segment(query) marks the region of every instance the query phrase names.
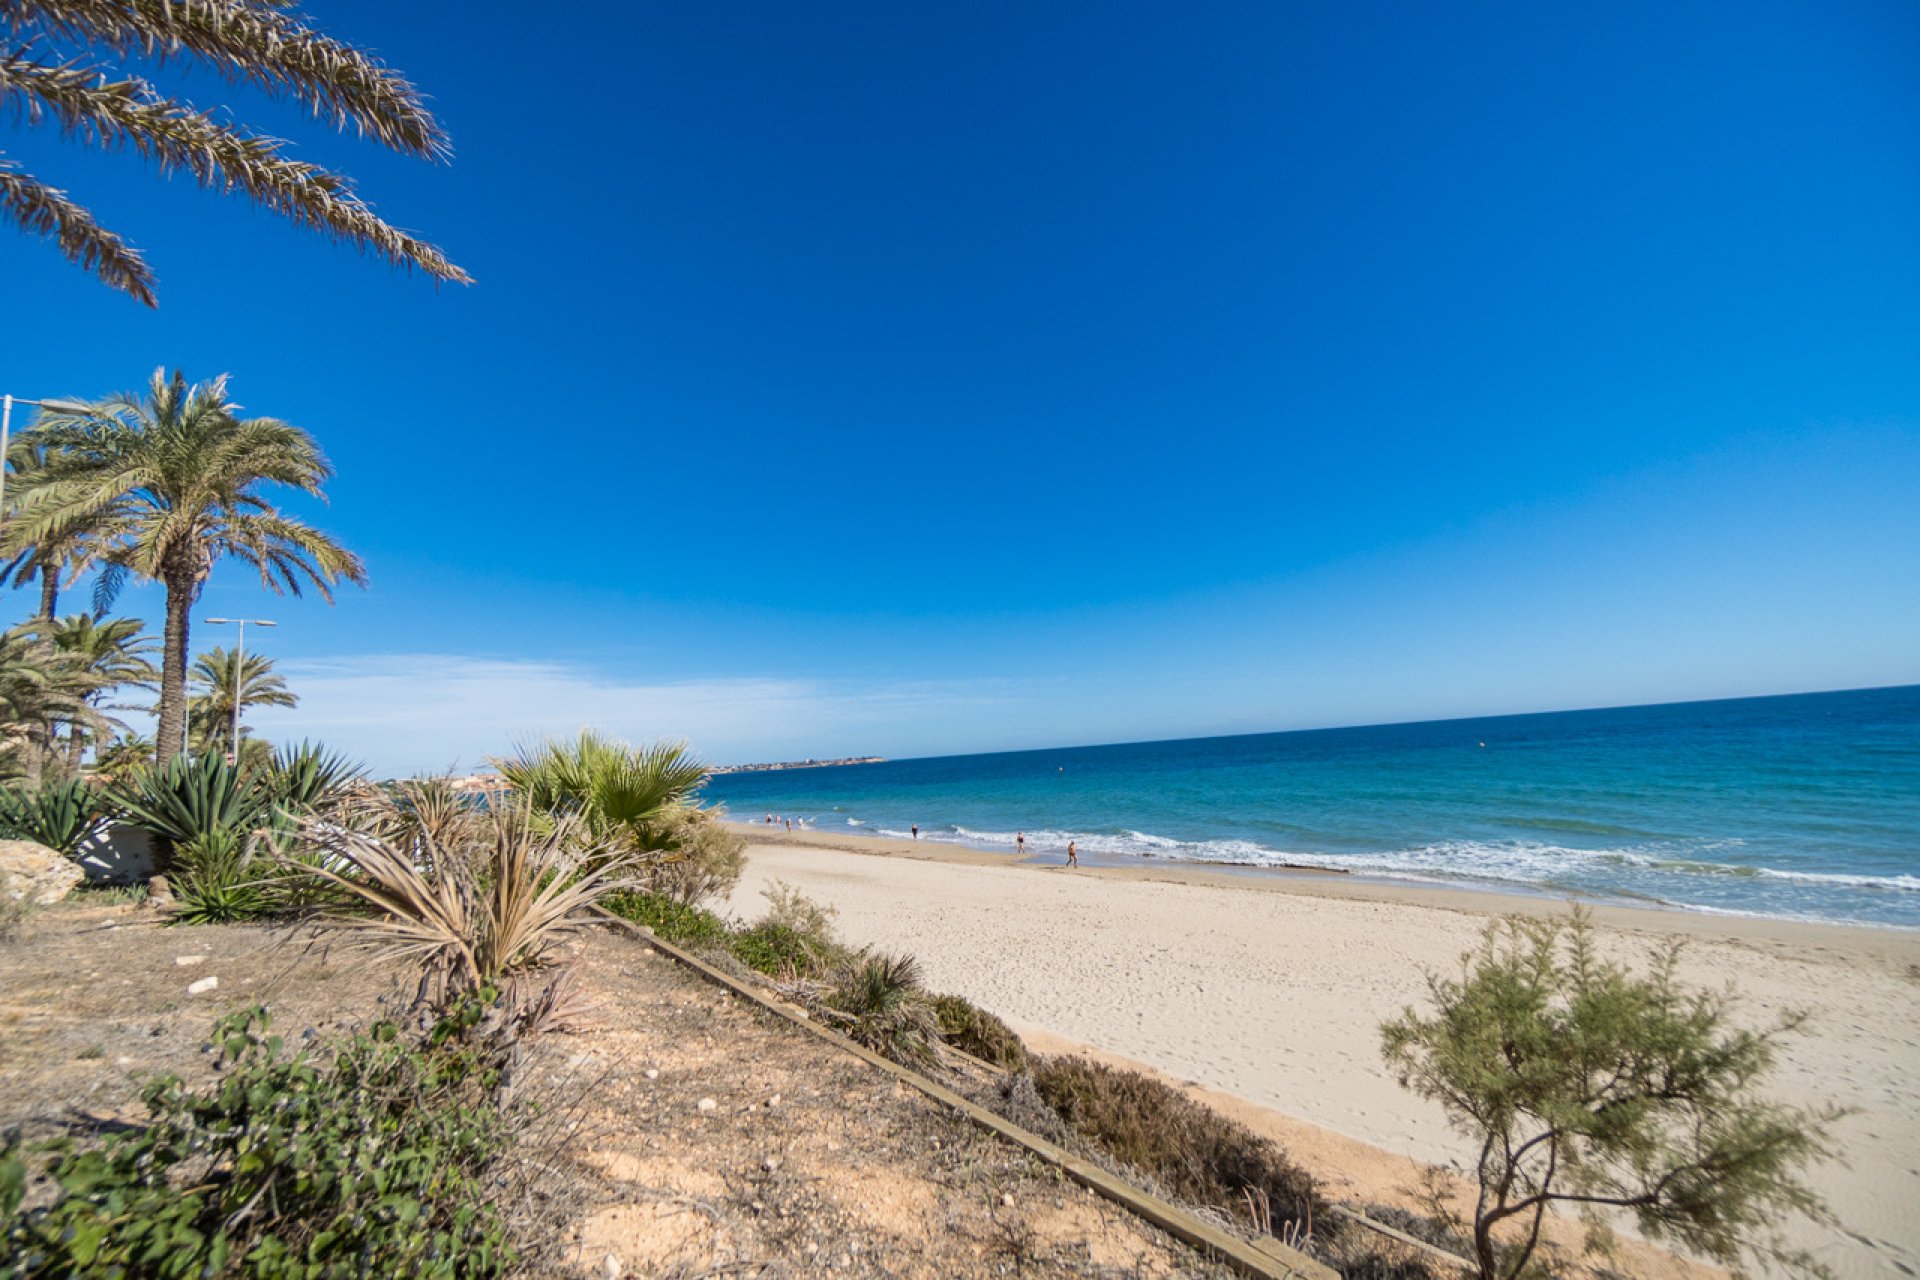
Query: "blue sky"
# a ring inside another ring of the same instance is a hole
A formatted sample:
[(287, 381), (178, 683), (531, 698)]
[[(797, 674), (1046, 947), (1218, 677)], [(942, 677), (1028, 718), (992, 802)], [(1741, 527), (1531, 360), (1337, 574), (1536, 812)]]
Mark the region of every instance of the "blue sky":
[[(0, 148), (132, 238), (160, 271), (159, 311), (126, 302), (24, 235), (0, 234), (7, 293), (0, 387), (17, 395), (95, 395), (138, 385), (156, 364), (231, 376), (239, 401), (312, 430), (340, 469), (321, 521), (368, 557), (373, 586), (325, 605), (275, 600), (227, 565), (196, 613), (278, 617), (268, 645), (305, 700), (298, 713), (255, 717), (270, 735), (320, 734), (390, 771), (475, 762), (518, 737), (594, 723), (627, 737), (686, 736), (716, 760), (872, 752), (897, 756), (1920, 681), (1920, 11), (1908, 4), (1481, 6), (1462, 12), (1366, 5), (633, 6), (607, 13), (349, 4), (312, 0), (316, 17), (407, 71), (433, 98), (458, 151), (445, 169), (399, 159), (204, 77), (186, 87), (349, 171), (382, 214), (439, 242), (478, 282), (438, 290), (246, 207), (5, 121)], [(158, 624), (158, 595), (134, 591), (124, 606)]]

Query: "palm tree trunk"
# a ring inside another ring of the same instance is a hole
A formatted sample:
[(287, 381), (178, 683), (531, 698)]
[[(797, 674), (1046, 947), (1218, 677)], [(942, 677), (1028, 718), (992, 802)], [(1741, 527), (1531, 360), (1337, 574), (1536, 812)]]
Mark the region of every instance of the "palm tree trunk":
[(182, 752), (185, 721), (185, 699), (189, 621), (195, 583), (191, 574), (168, 573), (166, 577), (166, 616), (163, 635), (163, 659), (156, 746), (156, 762), (161, 763)]
[(59, 566), (43, 560), (38, 565), (41, 600), (39, 616), (49, 621), (53, 620), (56, 612), (59, 589)]
[(70, 729), (70, 735), (67, 745), (67, 770), (69, 778), (76, 778), (81, 775), (82, 763), (88, 736), (79, 724), (73, 724)]

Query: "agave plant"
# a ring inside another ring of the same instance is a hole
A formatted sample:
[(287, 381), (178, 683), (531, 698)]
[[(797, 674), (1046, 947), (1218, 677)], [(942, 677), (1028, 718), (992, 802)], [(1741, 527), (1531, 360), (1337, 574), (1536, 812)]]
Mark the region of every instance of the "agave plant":
[(213, 833), (248, 834), (271, 821), (275, 795), (260, 779), (213, 753), (193, 759), (178, 755), (162, 764), (144, 767), (110, 792), (113, 805), (126, 820), (150, 832), (164, 847), (162, 871), (170, 869), (173, 852)]
[(78, 779), (29, 789), (0, 788), (0, 829), (18, 838), (29, 839), (70, 858), (108, 823), (110, 812), (107, 800), (95, 787)]
[(292, 813), (329, 812), (341, 806), (364, 777), (365, 768), (317, 743), (303, 741), (297, 745), (282, 748), (273, 756), (266, 781), (277, 803)]

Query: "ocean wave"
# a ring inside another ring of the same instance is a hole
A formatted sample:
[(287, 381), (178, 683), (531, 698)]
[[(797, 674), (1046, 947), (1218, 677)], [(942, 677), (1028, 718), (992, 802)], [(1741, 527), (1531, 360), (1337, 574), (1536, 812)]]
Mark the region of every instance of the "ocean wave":
[[(1087, 855), (1273, 868), (1314, 869), (1429, 882), (1493, 882), (1534, 889), (1595, 893), (1672, 905), (1688, 905), (1658, 892), (1664, 876), (1790, 882), (1833, 889), (1897, 893), (1920, 892), (1920, 876), (1817, 872), (1675, 856), (1671, 849), (1648, 846), (1590, 849), (1527, 840), (1445, 841), (1401, 849), (1363, 852), (1306, 852), (1279, 849), (1244, 839), (1184, 840), (1142, 831), (1096, 832), (1036, 828), (1023, 832), (1028, 853), (1062, 855), (1071, 841)], [(920, 830), (921, 840), (1014, 850), (1019, 832), (977, 829), (956, 824)], [(1739, 848), (1741, 840), (1694, 843), (1691, 853)], [(896, 839), (909, 839), (910, 831), (881, 829), (875, 833)], [(1620, 882), (1622, 873), (1635, 876), (1632, 882)]]

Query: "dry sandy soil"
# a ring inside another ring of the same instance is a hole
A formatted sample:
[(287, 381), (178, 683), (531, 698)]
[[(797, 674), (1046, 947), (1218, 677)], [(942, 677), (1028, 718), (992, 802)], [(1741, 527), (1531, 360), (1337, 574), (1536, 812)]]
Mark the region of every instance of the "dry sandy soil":
[[(530, 1274), (675, 1277), (815, 1275), (935, 1277), (1040, 1276), (1110, 1277), (1227, 1275), (1195, 1253), (878, 1071), (695, 977), (636, 938), (595, 929), (568, 945), (587, 1012), (574, 1033), (542, 1037), (520, 1076), (522, 1096), (543, 1104), (519, 1148), (509, 1194), (535, 1248)], [(0, 1126), (40, 1135), (140, 1117), (138, 1083), (152, 1073), (207, 1074), (204, 1036), (216, 1016), (259, 1000), (270, 1005), (281, 1033), (336, 1031), (400, 1006), (411, 991), (404, 974), (348, 953), (318, 953), (299, 936), (250, 927), (166, 927), (145, 907), (66, 904), (44, 910), (0, 950)], [(217, 975), (218, 990), (189, 996), (189, 983)]]

